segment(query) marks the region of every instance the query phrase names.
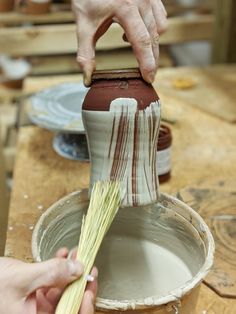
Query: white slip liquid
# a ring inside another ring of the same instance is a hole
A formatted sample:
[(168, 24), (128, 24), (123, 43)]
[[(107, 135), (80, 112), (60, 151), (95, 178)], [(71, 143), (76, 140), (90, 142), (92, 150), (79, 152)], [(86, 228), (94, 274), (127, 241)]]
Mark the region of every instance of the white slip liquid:
[(193, 277), (187, 265), (177, 256), (170, 251), (152, 242), (142, 239), (124, 236), (112, 235), (105, 239), (99, 251), (95, 264), (99, 270), (99, 291), (98, 296), (104, 298), (115, 300), (124, 300), (150, 297), (150, 296), (167, 294), (174, 289), (184, 284)]

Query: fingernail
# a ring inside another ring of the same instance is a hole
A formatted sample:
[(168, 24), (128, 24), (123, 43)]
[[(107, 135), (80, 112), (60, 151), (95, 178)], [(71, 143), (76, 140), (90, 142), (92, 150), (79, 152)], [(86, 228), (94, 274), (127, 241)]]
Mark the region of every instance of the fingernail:
[(67, 260), (69, 267), (70, 274), (73, 276), (79, 276), (83, 274), (84, 268), (82, 264), (78, 261), (70, 260), (71, 259)]
[(82, 81), (84, 81), (84, 85), (87, 87), (89, 87), (91, 85), (91, 81), (90, 77), (85, 74), (84, 76), (84, 80)]
[(70, 250), (67, 258), (70, 259), (75, 260), (76, 259), (77, 251), (77, 247), (73, 248), (72, 250)]
[(155, 78), (155, 72), (150, 72), (148, 75), (148, 81), (149, 83), (153, 83), (153, 82)]
[(95, 278), (94, 279), (98, 277), (98, 269), (95, 267), (94, 266), (91, 272), (91, 276)]
[(93, 282), (95, 280), (94, 276), (90, 275), (87, 275), (86, 278), (88, 282)]
[(91, 78), (93, 71), (93, 70), (89, 64), (88, 66), (84, 67), (84, 84), (87, 88), (88, 87), (91, 85)]

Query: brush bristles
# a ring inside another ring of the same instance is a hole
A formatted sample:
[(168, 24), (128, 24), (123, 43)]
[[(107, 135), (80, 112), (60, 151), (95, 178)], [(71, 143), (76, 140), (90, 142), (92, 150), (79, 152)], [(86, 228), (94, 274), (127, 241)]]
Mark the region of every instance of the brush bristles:
[(80, 279), (75, 281), (66, 288), (60, 300), (56, 310), (56, 314), (78, 314), (87, 282), (87, 276), (90, 272), (95, 260), (98, 251), (103, 239), (111, 224), (121, 203), (120, 182), (107, 182), (96, 182), (92, 190), (90, 202), (87, 214), (83, 218), (78, 248), (77, 259), (81, 261), (84, 265), (84, 274)]

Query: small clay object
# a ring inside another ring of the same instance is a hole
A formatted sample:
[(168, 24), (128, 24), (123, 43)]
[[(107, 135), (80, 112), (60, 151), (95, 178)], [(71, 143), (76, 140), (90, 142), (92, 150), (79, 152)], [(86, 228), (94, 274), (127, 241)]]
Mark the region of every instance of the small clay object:
[(36, 15), (45, 14), (49, 12), (50, 12), (50, 10), (51, 0), (20, 0), (18, 4), (17, 10), (21, 12), (21, 13), (28, 14)]
[(13, 10), (14, 8), (15, 1), (13, 0), (0, 0), (0, 12), (8, 12)]
[(13, 89), (21, 89), (23, 88), (23, 84), (24, 80), (23, 78), (19, 79), (12, 79), (1, 81), (0, 84), (6, 87), (6, 88)]
[(174, 88), (181, 90), (184, 90), (193, 88), (196, 84), (191, 78), (178, 78), (174, 80), (173, 83)]

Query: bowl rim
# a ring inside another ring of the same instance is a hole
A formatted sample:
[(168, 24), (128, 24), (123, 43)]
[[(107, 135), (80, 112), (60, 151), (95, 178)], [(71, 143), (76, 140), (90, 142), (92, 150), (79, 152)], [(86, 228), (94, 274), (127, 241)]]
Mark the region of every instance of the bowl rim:
[[(159, 306), (165, 306), (170, 303), (179, 301), (185, 295), (189, 294), (193, 289), (197, 288), (212, 268), (214, 259), (215, 247), (214, 239), (208, 226), (201, 216), (193, 209), (182, 201), (175, 197), (164, 193), (160, 193), (159, 201), (163, 202), (167, 201), (181, 208), (190, 214), (191, 219), (190, 224), (192, 220), (198, 221), (200, 230), (205, 237), (208, 244), (208, 248), (206, 248), (206, 252), (205, 261), (202, 265), (197, 274), (184, 284), (165, 295), (154, 295), (147, 298), (143, 298), (124, 300), (114, 300), (97, 297), (96, 302), (96, 307), (101, 310), (112, 311), (125, 311), (130, 309), (133, 310), (152, 308)], [(73, 192), (62, 198), (49, 207), (41, 216), (37, 222), (33, 231), (31, 246), (33, 258), (37, 262), (41, 261), (36, 243), (37, 243), (37, 236), (40, 226), (44, 220), (44, 218), (54, 211), (57, 206), (68, 201), (72, 197), (84, 193), (88, 193), (88, 189), (80, 189), (80, 190)], [(192, 225), (201, 236), (199, 231)]]

